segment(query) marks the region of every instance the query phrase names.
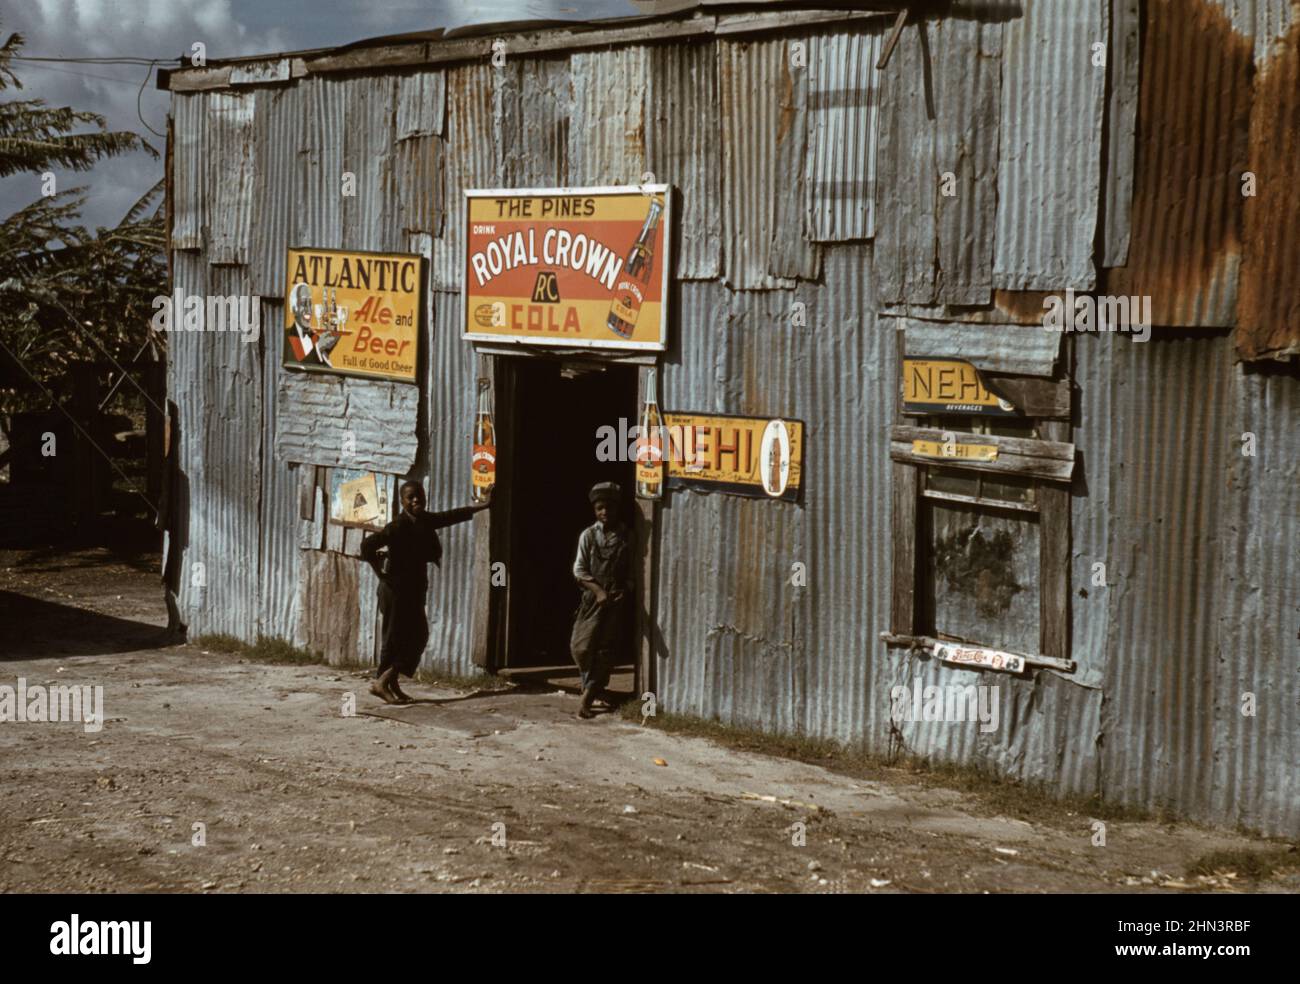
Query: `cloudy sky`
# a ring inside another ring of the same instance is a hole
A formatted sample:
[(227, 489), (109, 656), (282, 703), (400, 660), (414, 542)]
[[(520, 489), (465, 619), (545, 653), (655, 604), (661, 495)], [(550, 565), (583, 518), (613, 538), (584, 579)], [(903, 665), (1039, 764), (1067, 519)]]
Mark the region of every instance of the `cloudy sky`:
[[(366, 38), (443, 27), (518, 19), (575, 19), (609, 17), (634, 10), (625, 0), (398, 0), (349, 2), (345, 0), (25, 0), (0, 7), (0, 34), (21, 33), (26, 39), (23, 55), (65, 58), (138, 56), (171, 60), (189, 52), (193, 42), (202, 41), (210, 58), (335, 46)], [(102, 114), (111, 128), (139, 132), (162, 153), (165, 143), (145, 126), (165, 134), (168, 94), (156, 90), (153, 75), (145, 66), (15, 62), (23, 91), (5, 90), (0, 99), (41, 98), (52, 106), (69, 106)], [(84, 184), (88, 196), (82, 219), (89, 226), (114, 225), (132, 204), (162, 176), (161, 162), (140, 154), (103, 162), (86, 174), (56, 172), (59, 190)], [(39, 175), (17, 175), (0, 179), (0, 216), (9, 214), (40, 196)]]

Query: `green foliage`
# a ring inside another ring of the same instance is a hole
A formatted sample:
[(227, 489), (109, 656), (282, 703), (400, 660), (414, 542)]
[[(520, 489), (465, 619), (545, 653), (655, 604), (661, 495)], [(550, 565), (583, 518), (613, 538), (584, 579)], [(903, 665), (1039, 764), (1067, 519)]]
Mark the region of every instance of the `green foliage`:
[[(160, 208), (164, 183), (160, 180), (133, 206), (115, 227), (91, 230), (78, 223), (85, 188), (75, 188), (37, 199), (0, 222), (0, 412), (48, 406), (42, 387), (61, 396), (70, 361), (115, 361), (124, 366), (150, 346), (153, 358), (161, 355), (161, 340), (150, 328), (153, 297), (164, 291), (166, 233)], [(102, 116), (69, 108), (52, 108), (33, 98), (0, 102), (0, 177), (23, 173), (41, 174), (54, 167), (86, 172), (100, 159), (142, 150), (157, 159), (157, 151), (134, 132), (107, 131)], [(22, 88), (11, 61), (24, 44), (21, 35), (11, 34), (0, 46), (0, 90)]]

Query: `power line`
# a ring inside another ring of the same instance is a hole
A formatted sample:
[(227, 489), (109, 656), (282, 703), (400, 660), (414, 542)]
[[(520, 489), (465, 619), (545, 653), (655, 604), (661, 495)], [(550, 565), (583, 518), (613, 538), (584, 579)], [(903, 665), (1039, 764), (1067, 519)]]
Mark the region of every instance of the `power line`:
[(136, 83), (130, 79), (110, 77), (66, 69), (57, 68), (50, 65), (42, 64), (35, 64), (30, 67), (58, 73), (86, 78), (112, 82), (135, 87)]
[(106, 65), (119, 64), (142, 65), (154, 65), (161, 61), (173, 60), (132, 56), (108, 57), (63, 57), (20, 55), (16, 54), (10, 57), (17, 61), (66, 63), (73, 64), (87, 64)]

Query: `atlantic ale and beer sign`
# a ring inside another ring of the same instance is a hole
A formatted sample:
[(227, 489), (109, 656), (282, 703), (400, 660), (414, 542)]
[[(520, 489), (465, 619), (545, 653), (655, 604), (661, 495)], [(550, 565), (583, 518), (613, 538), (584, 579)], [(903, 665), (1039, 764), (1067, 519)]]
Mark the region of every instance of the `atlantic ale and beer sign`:
[(667, 338), (666, 298), (670, 272), (671, 194), (667, 184), (624, 187), (532, 190), (466, 191), (463, 338), (478, 341), (593, 348), (665, 350)]
[(800, 496), (803, 452), (803, 422), (796, 420), (710, 414), (668, 413), (663, 416), (666, 435), (667, 488), (695, 488), (753, 497), (798, 501)]
[(287, 254), (283, 366), (308, 371), (380, 378), (414, 383), (416, 379), (421, 295), (421, 260), (420, 256), (291, 247)]

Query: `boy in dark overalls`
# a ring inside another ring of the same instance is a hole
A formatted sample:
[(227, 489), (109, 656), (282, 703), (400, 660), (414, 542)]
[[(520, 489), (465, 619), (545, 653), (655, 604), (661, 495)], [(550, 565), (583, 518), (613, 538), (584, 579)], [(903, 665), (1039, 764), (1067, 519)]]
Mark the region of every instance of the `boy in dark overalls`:
[(623, 642), (633, 587), (631, 579), (631, 544), (628, 529), (618, 518), (621, 489), (614, 483), (606, 482), (595, 485), (589, 494), (596, 521), (580, 534), (573, 571), (575, 579), (584, 590), (575, 618), (571, 639), (571, 654), (581, 673), (582, 697), (577, 716), (585, 719), (593, 717), (592, 704), (608, 684), (615, 648)]
[[(401, 514), (380, 531), (366, 537), (361, 544), (361, 556), (375, 571), (379, 579), (378, 600), (382, 626), (380, 661), (370, 692), (388, 703), (410, 703), (410, 698), (399, 688), (398, 675), (414, 676), (429, 635), (429, 627), (425, 609), (428, 586), (427, 563), (440, 564), (442, 549), (436, 530), (468, 520), (477, 512), (488, 507), (490, 502), (430, 515), (424, 511), (425, 499), (423, 489), (419, 482), (407, 481), (400, 486)], [(388, 550), (386, 563), (381, 563), (380, 549)]]

